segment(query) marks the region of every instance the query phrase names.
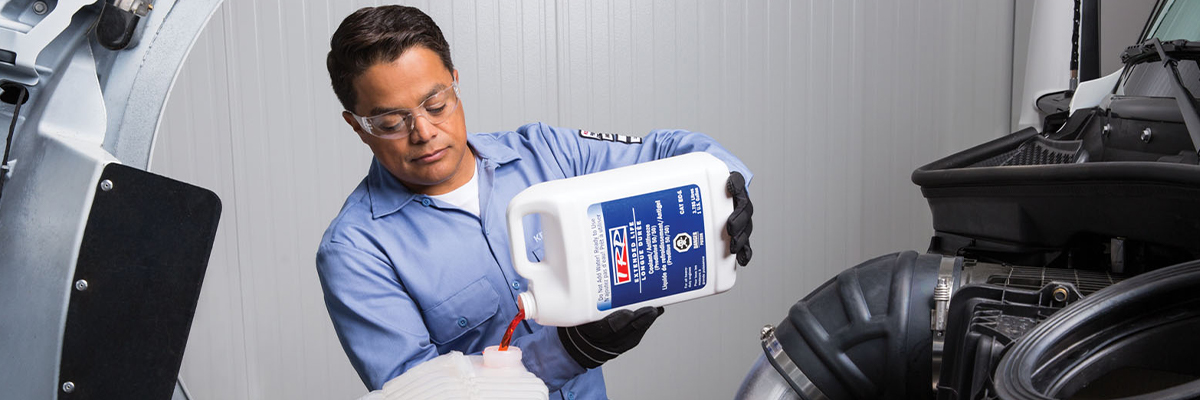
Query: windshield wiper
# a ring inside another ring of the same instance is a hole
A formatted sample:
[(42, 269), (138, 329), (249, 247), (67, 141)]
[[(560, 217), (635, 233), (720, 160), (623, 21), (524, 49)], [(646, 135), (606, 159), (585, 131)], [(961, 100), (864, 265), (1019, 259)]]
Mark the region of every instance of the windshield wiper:
[(1174, 95), (1195, 149), (1200, 155), (1200, 113), (1195, 98), (1184, 85), (1177, 66), (1178, 60), (1168, 54), (1182, 54), (1196, 58), (1200, 53), (1200, 42), (1189, 42), (1185, 40), (1177, 40), (1163, 43), (1157, 38), (1153, 38), (1140, 45), (1128, 47), (1122, 54), (1122, 60), (1127, 65), (1153, 61), (1156, 56), (1169, 72), (1174, 89)]

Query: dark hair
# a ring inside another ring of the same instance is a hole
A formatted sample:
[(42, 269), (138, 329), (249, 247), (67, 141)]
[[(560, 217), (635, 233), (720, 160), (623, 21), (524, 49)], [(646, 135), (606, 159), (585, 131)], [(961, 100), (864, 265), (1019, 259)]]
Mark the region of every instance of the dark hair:
[(394, 61), (405, 51), (415, 46), (422, 46), (438, 54), (448, 71), (453, 71), (453, 64), (451, 60), (449, 46), (440, 29), (429, 15), (413, 7), (390, 5), (386, 6), (362, 8), (345, 18), (330, 39), (330, 50), (327, 57), (327, 68), (330, 75), (332, 87), (338, 99), (346, 110), (353, 111), (357, 100), (352, 81), (375, 64)]

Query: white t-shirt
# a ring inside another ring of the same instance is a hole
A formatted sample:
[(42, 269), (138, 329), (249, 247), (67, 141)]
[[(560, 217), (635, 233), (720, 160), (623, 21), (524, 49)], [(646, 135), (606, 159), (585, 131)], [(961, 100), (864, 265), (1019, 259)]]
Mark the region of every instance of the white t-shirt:
[(479, 189), (478, 177), (480, 173), (477, 166), (469, 182), (450, 192), (440, 195), (430, 195), (429, 197), (451, 204), (468, 211), (477, 216), (480, 214)]

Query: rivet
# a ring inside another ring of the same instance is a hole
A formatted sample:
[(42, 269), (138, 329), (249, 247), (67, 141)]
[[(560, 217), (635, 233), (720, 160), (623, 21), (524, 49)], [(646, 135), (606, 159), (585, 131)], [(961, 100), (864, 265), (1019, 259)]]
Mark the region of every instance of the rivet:
[(1142, 141), (1147, 143), (1151, 141), (1152, 136), (1152, 132), (1151, 128), (1147, 127), (1148, 128), (1145, 128), (1141, 135), (1141, 139)]
[(45, 14), (48, 10), (47, 4), (43, 1), (36, 1), (33, 5), (33, 10), (36, 14), (41, 15)]
[(88, 282), (86, 280), (80, 279), (81, 280), (77, 280), (74, 284), (75, 289), (79, 291), (83, 291), (87, 290), (88, 286)]
[(1111, 132), (1112, 129), (1111, 124), (1105, 124), (1102, 129), (1102, 136), (1108, 136)]
[(72, 393), (75, 389), (75, 385), (72, 381), (67, 381), (62, 384), (62, 388), (63, 392), (68, 393)]
[(112, 190), (114, 185), (112, 181), (107, 179), (100, 182), (100, 188), (104, 191), (108, 191)]

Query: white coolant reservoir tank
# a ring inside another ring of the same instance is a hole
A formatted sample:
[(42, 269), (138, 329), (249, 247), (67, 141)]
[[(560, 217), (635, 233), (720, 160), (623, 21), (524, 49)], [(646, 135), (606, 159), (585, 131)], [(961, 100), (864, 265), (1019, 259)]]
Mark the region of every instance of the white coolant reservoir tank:
[[(572, 178), (550, 181), (531, 186), (514, 197), (509, 204), (507, 215), (514, 267), (529, 283), (529, 290), (518, 296), (527, 317), (543, 325), (572, 326), (598, 320), (616, 310), (665, 305), (724, 292), (734, 285), (736, 277), (736, 256), (729, 253), (729, 238), (724, 226), (733, 209), (732, 199), (724, 189), (730, 172), (726, 164), (708, 153), (697, 152)], [(526, 256), (525, 216), (539, 214), (545, 256), (539, 261), (532, 261)]]
[(511, 399), (548, 400), (548, 390), (543, 381), (525, 369), (521, 361), (522, 355), (520, 348), (510, 347), (505, 351), (498, 351), (497, 346), (486, 348), (482, 355), (467, 356), (460, 352), (453, 351), (420, 364), (384, 384), (381, 390), (370, 393), (360, 400), (440, 399), (487, 400)]

